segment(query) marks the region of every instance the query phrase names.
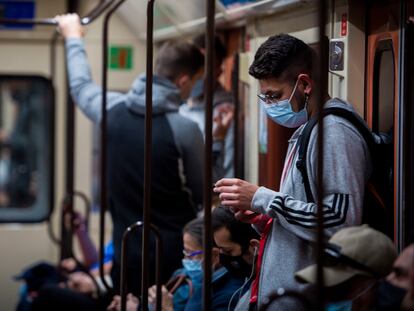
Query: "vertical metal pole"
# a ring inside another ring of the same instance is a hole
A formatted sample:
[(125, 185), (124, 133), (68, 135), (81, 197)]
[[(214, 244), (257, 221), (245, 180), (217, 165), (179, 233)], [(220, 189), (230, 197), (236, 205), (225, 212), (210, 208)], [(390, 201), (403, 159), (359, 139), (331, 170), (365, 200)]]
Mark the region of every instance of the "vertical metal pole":
[(148, 273), (149, 267), (149, 247), (150, 221), (150, 212), (151, 208), (150, 204), (151, 192), (151, 175), (152, 139), (152, 106), (153, 72), (153, 22), (154, 0), (148, 0), (147, 9), (147, 35), (146, 76), (146, 102), (145, 125), (145, 132), (144, 137), (145, 143), (144, 166), (144, 199), (143, 220), (144, 224), (143, 228), (142, 247), (142, 271), (141, 275), (142, 279), (141, 288), (141, 306), (144, 311), (148, 310), (148, 297), (149, 277)]
[(49, 62), (50, 70), (50, 75), (53, 87), (55, 85), (56, 73), (56, 45), (59, 34), (57, 31), (55, 31), (51, 39), (50, 44), (50, 64)]
[(319, 0), (318, 12), (319, 28), (319, 68), (316, 69), (316, 81), (320, 81), (319, 89), (317, 93), (318, 107), (318, 146), (317, 179), (317, 212), (318, 218), (317, 241), (317, 310), (324, 310), (324, 278), (323, 274), (324, 252), (324, 232), (323, 209), (323, 197), (324, 193), (323, 188), (323, 141), (324, 137), (322, 112), (327, 91), (327, 50), (325, 36), (325, 30), (327, 18), (327, 7), (326, 0)]
[(206, 24), (206, 63), (205, 61), (206, 84), (205, 88), (206, 92), (205, 113), (205, 154), (204, 173), (205, 177), (203, 197), (204, 201), (204, 259), (203, 300), (203, 310), (207, 311), (211, 310), (211, 295), (212, 257), (212, 239), (211, 216), (211, 188), (210, 188), (212, 177), (212, 123), (213, 103), (214, 81), (214, 64), (215, 48), (214, 44), (215, 10), (215, 0), (206, 0), (207, 23)]
[(406, 19), (406, 1), (401, 1), (400, 6), (400, 26), (399, 35), (398, 68), (398, 104), (397, 108), (398, 116), (398, 120), (396, 142), (398, 147), (396, 159), (397, 165), (396, 164), (397, 169), (394, 175), (396, 176), (397, 190), (395, 194), (397, 205), (397, 222), (396, 239), (398, 251), (402, 251), (405, 245), (405, 221), (404, 223), (405, 207), (404, 200), (407, 190), (405, 182), (404, 182), (406, 170), (404, 166), (404, 162), (405, 146), (404, 141), (406, 141), (404, 127), (405, 129), (405, 120), (404, 116), (406, 115), (405, 102), (405, 90), (406, 46), (406, 30), (407, 26)]
[[(54, 89), (56, 77), (56, 47), (57, 41), (59, 34), (56, 30), (51, 38), (50, 45), (50, 63), (49, 61), (50, 76), (52, 83), (53, 93)], [(59, 246), (59, 249), (61, 246), (61, 242), (56, 236), (53, 230), (52, 223), (52, 218), (53, 212), (49, 215), (48, 224), (48, 232), (49, 236), (53, 242)], [(54, 155), (54, 133), (49, 133), (53, 135), (53, 147), (52, 154)], [(53, 199), (51, 204), (55, 204), (54, 199)], [(54, 181), (54, 175), (53, 173), (52, 178)], [(53, 115), (54, 117), (54, 112)]]
[(111, 16), (124, 1), (125, 0), (119, 0), (108, 12), (104, 18), (103, 30), (102, 51), (102, 98), (100, 131), (101, 155), (100, 161), (101, 177), (100, 184), (101, 192), (100, 199), (101, 203), (100, 216), (99, 253), (99, 271), (101, 280), (107, 290), (111, 290), (111, 288), (106, 281), (104, 277), (104, 272), (103, 268), (105, 236), (105, 214), (107, 210), (107, 143), (107, 109), (106, 111), (107, 103), (107, 78), (108, 74), (107, 70), (108, 64), (108, 41), (109, 21)]
[[(75, 154), (75, 108), (74, 103), (70, 94), (70, 87), (66, 78), (66, 92), (67, 96), (66, 103), (66, 122), (65, 145), (66, 149), (65, 172), (65, 203), (63, 207), (61, 219), (61, 245), (60, 258), (63, 259), (73, 256), (73, 233), (72, 220), (67, 221), (68, 218), (72, 218), (74, 206), (73, 205), (74, 180)], [(69, 0), (66, 2), (68, 3), (67, 7), (69, 12), (76, 12), (78, 7), (78, 2)]]
[(233, 93), (234, 113), (234, 143), (234, 155), (233, 159), (234, 163), (233, 165), (234, 171), (234, 176), (237, 178), (243, 178), (241, 165), (241, 157), (239, 140), (240, 138), (239, 134), (240, 122), (240, 116), (241, 108), (240, 110), (239, 89), (239, 69), (240, 57), (238, 53), (234, 57), (234, 65), (232, 75), (232, 89)]

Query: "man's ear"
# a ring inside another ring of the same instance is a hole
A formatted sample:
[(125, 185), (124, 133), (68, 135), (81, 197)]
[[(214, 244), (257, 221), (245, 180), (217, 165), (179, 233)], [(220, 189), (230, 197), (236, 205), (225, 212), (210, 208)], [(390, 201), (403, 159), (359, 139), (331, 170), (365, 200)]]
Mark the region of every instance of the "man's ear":
[(180, 89), (186, 85), (190, 80), (190, 78), (189, 76), (185, 74), (182, 74), (180, 75), (175, 79), (175, 83), (178, 88)]
[(308, 74), (301, 74), (297, 77), (300, 81), (303, 89), (303, 93), (307, 94), (309, 96), (312, 94), (313, 90), (313, 81)]
[(259, 251), (260, 243), (260, 241), (256, 239), (251, 239), (249, 243), (249, 250), (251, 254), (257, 255)]

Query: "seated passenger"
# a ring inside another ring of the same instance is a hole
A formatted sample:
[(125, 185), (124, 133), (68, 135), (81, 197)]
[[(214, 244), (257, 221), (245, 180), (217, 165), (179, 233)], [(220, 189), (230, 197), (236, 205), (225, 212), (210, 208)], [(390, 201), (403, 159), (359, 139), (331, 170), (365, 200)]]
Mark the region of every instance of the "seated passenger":
[[(35, 264), (27, 268), (19, 275), (14, 278), (17, 280), (21, 280), (25, 282), (21, 289), (20, 300), (17, 309), (18, 311), (43, 310), (96, 310), (104, 308), (108, 303), (110, 298), (106, 291), (99, 274), (98, 256), (97, 251), (87, 231), (85, 220), (79, 213), (75, 212), (74, 217), (74, 231), (80, 246), (83, 261), (79, 262), (73, 258), (63, 259), (57, 267), (48, 263), (42, 263)], [(108, 284), (112, 284), (109, 274), (112, 266), (113, 252), (113, 245), (111, 240), (105, 248), (104, 257), (104, 270), (105, 278)]]
[[(197, 311), (202, 310), (203, 267), (202, 267), (204, 254), (202, 249), (203, 235), (203, 219), (199, 218), (188, 223), (183, 230), (184, 256), (182, 262), (183, 268), (177, 270), (162, 289), (162, 310), (167, 311), (171, 310), (178, 311), (182, 310), (189, 311)], [(212, 278), (212, 310), (232, 310), (237, 302), (237, 298), (231, 301), (238, 289), (242, 288), (244, 282), (243, 278), (232, 276), (219, 262), (219, 250), (213, 247), (212, 254), (213, 273)], [(154, 285), (149, 290), (149, 302), (154, 308), (156, 301), (156, 286)], [(120, 301), (119, 296), (116, 296), (108, 311), (120, 310)], [(137, 300), (132, 296), (128, 296), (129, 307), (132, 310), (138, 306)], [(137, 304), (133, 305), (134, 299)]]
[(391, 273), (387, 277), (380, 285), (378, 293), (376, 311), (397, 310), (414, 310), (414, 244), (411, 244), (405, 248), (395, 261), (393, 265)]
[[(396, 257), (396, 251), (392, 242), (387, 236), (380, 232), (373, 229), (366, 225), (362, 225), (343, 229), (334, 234), (328, 242), (324, 251), (326, 256), (325, 262), (323, 268), (324, 272), (325, 298), (326, 296), (325, 310), (371, 310), (375, 307), (377, 294), (381, 278), (384, 278), (391, 270), (392, 264)], [(316, 284), (316, 265), (311, 265), (299, 271), (295, 275), (299, 281)]]
[[(230, 209), (225, 207), (219, 206), (213, 210), (212, 217), (212, 221), (214, 240), (220, 251), (219, 257), (221, 266), (223, 266), (235, 277), (243, 278), (245, 281), (242, 287), (238, 289), (237, 297), (240, 298), (249, 287), (251, 282), (255, 276), (255, 266), (259, 245), (259, 234), (253, 229), (251, 225), (240, 221), (236, 219)], [(240, 299), (234, 299), (237, 301)]]

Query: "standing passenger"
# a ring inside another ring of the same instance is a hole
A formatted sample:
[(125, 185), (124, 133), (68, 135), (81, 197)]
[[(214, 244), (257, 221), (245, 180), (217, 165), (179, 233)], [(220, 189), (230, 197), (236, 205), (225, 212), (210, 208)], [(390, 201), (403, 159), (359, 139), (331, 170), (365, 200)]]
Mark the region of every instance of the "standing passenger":
[[(234, 127), (232, 122), (234, 113), (233, 97), (232, 93), (226, 91), (218, 80), (222, 72), (222, 64), (226, 56), (227, 51), (223, 43), (218, 36), (215, 36), (215, 60), (214, 81), (213, 112), (215, 124), (213, 128), (213, 182), (224, 177), (234, 177)], [(191, 93), (188, 101), (180, 107), (180, 114), (191, 119), (197, 123), (201, 131), (205, 134), (205, 102), (206, 98), (205, 93), (205, 80), (201, 78), (196, 83)], [(206, 36), (203, 34), (194, 39), (194, 43), (205, 56), (206, 51), (205, 42)]]
[[(222, 179), (216, 183), (215, 192), (219, 192), (222, 204), (233, 208), (238, 218), (253, 218), (259, 220), (256, 224), (262, 233), (257, 275), (249, 293), (242, 298), (237, 309), (242, 310), (254, 309), (261, 306), (266, 298), (280, 287), (290, 290), (304, 291), (305, 287), (294, 280), (294, 273), (315, 261), (315, 249), (314, 244), (317, 226), (317, 204), (308, 202), (301, 173), (296, 166), (298, 155), (298, 140), (309, 118), (314, 117), (319, 104), (316, 90), (322, 87), (312, 75), (314, 52), (308, 45), (297, 38), (284, 34), (271, 37), (261, 45), (249, 70), (250, 74), (258, 80), (261, 89), (260, 100), (270, 118), (280, 125), (292, 128), (299, 127), (289, 141), (289, 146), (281, 179), (279, 192), (254, 185), (240, 179)], [(364, 139), (356, 128), (349, 121), (337, 116), (329, 115), (324, 118), (324, 148), (323, 159), (324, 195), (323, 199), (324, 211), (323, 218), (326, 234), (330, 236), (343, 227), (361, 224), (364, 190), (371, 170), (369, 150)], [(314, 127), (311, 133), (306, 160), (307, 171), (312, 195), (316, 199), (317, 171), (317, 146), (318, 128)], [(269, 310), (300, 310), (300, 303), (292, 299), (285, 299), (274, 302)], [(353, 106), (336, 98), (330, 98), (328, 94), (324, 94), (324, 107), (339, 107), (354, 112)], [(259, 219), (258, 214), (264, 215)]]
[[(168, 260), (164, 261), (162, 274), (165, 281), (175, 269), (180, 268), (182, 244), (181, 233), (185, 224), (196, 216), (196, 206), (202, 202), (202, 183), (203, 177), (200, 171), (202, 164), (203, 139), (196, 123), (178, 114), (179, 104), (188, 97), (195, 82), (202, 74), (203, 56), (195, 45), (188, 43), (176, 42), (164, 45), (160, 50), (156, 59), (153, 89), (152, 177), (151, 198), (152, 211), (151, 215), (152, 223), (160, 229), (163, 240), (164, 252), (168, 256)], [(119, 290), (122, 234), (127, 227), (138, 220), (142, 220), (143, 206), (144, 150), (144, 131), (146, 76), (142, 74), (136, 78), (130, 90), (125, 94), (109, 92), (107, 108), (108, 114), (108, 163), (108, 201), (113, 223), (114, 258), (112, 274), (115, 289)], [(65, 38), (68, 73), (71, 93), (74, 100), (87, 117), (96, 123), (100, 122), (101, 114), (102, 88), (92, 81), (91, 75), (82, 39), (83, 31), (77, 14), (57, 16), (60, 32)], [(136, 295), (140, 292), (141, 234), (137, 233), (129, 241), (128, 281), (127, 289)], [(152, 238), (150, 249), (150, 282), (154, 282), (155, 245)]]

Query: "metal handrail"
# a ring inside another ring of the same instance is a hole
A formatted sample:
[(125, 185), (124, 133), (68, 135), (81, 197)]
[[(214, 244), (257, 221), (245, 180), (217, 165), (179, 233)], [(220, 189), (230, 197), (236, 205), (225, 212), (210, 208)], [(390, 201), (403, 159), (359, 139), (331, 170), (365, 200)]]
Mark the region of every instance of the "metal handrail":
[[(24, 25), (31, 24), (49, 26), (57, 26), (58, 22), (53, 18), (46, 18), (24, 19), (15, 19), (17, 18), (12, 19), (0, 18), (0, 24), (22, 24)], [(88, 13), (85, 17), (81, 18), (81, 25), (88, 25), (101, 15), (106, 9), (110, 7), (115, 0), (110, 0), (108, 1), (102, 1), (92, 10)]]
[(204, 233), (203, 237), (204, 259), (203, 266), (204, 270), (203, 285), (203, 310), (208, 311), (212, 309), (211, 296), (212, 257), (212, 233), (211, 204), (212, 200), (211, 193), (212, 191), (210, 187), (212, 179), (212, 125), (213, 103), (214, 81), (214, 68), (215, 42), (214, 38), (215, 18), (215, 0), (206, 0), (207, 21), (206, 26), (206, 57), (205, 61), (206, 81), (205, 89), (206, 93), (205, 112), (205, 151), (204, 174), (204, 189), (203, 193), (204, 207)]
[(107, 210), (107, 171), (106, 167), (107, 157), (107, 109), (106, 111), (107, 103), (107, 80), (108, 74), (107, 70), (108, 64), (108, 44), (109, 22), (111, 16), (125, 0), (118, 0), (105, 15), (103, 24), (102, 53), (102, 98), (100, 132), (101, 151), (100, 166), (101, 171), (100, 190), (101, 190), (100, 197), (101, 208), (100, 209), (100, 223), (99, 246), (99, 273), (103, 284), (108, 291), (112, 290), (104, 277), (104, 270), (103, 268), (105, 236), (104, 237), (105, 229), (105, 214)]
[(91, 201), (86, 194), (80, 191), (74, 191), (73, 195), (78, 197), (83, 201), (85, 209), (85, 226), (87, 231), (89, 231), (90, 216), (92, 208), (92, 204)]
[[(121, 264), (121, 286), (120, 290), (121, 300), (121, 311), (126, 311), (126, 298), (128, 290), (127, 289), (127, 256), (127, 245), (128, 239), (130, 234), (139, 228), (145, 226), (143, 222), (139, 221), (132, 225), (127, 228), (124, 232), (122, 241)], [(162, 267), (163, 245), (161, 234), (158, 228), (150, 223), (150, 229), (154, 234), (156, 238), (156, 296), (156, 311), (161, 311), (162, 307), (162, 276), (161, 271)], [(141, 308), (143, 307), (141, 303)]]
[(145, 141), (144, 166), (144, 176), (143, 219), (142, 257), (141, 286), (142, 309), (145, 311), (148, 310), (148, 296), (149, 278), (148, 271), (149, 263), (148, 259), (149, 251), (150, 217), (151, 205), (151, 187), (152, 143), (152, 108), (153, 74), (153, 39), (154, 17), (154, 8), (155, 0), (148, 0), (147, 7), (147, 37), (146, 46), (147, 50), (146, 59), (146, 101), (145, 124), (144, 143)]
[(239, 143), (240, 139), (239, 135), (239, 131), (241, 127), (239, 117), (241, 114), (240, 104), (239, 89), (239, 75), (240, 57), (239, 53), (234, 55), (234, 62), (232, 74), (232, 87), (234, 110), (234, 117), (233, 122), (234, 130), (233, 141), (234, 147), (233, 154), (234, 154), (233, 158), (234, 164), (233, 162), (234, 177), (243, 179), (244, 175), (242, 169), (240, 169), (240, 165), (242, 162), (240, 156), (241, 147)]
[(55, 85), (56, 73), (56, 52), (57, 40), (59, 36), (59, 32), (55, 31), (50, 41), (50, 62), (49, 64), (50, 76), (52, 83), (53, 87)]
[(323, 197), (324, 193), (323, 180), (323, 162), (324, 138), (323, 117), (322, 113), (326, 94), (328, 94), (327, 87), (327, 75), (328, 69), (325, 61), (327, 58), (327, 48), (325, 45), (325, 28), (327, 20), (327, 5), (326, 0), (318, 0), (319, 44), (319, 67), (316, 71), (316, 81), (320, 81), (320, 85), (316, 92), (316, 96), (319, 104), (317, 108), (318, 126), (318, 141), (317, 146), (318, 150), (317, 171), (317, 226), (316, 237), (317, 245), (316, 250), (317, 258), (317, 310), (324, 310), (325, 293), (323, 268), (324, 264), (324, 246), (325, 242), (323, 209)]
[[(85, 207), (85, 226), (87, 230), (88, 232), (89, 230), (89, 224), (91, 208), (91, 202), (87, 196), (83, 193), (79, 191), (74, 191), (74, 195), (79, 197), (83, 200)], [(50, 219), (49, 218), (47, 228), (48, 234), (50, 238), (53, 242), (59, 246), (61, 246), (61, 241), (56, 235), (53, 230), (52, 223)], [(67, 196), (62, 202), (63, 207), (68, 204), (67, 203)], [(63, 211), (65, 212), (61, 214), (67, 213), (67, 212)], [(73, 218), (73, 213), (71, 217)], [(61, 209), (64, 210), (64, 208)]]

